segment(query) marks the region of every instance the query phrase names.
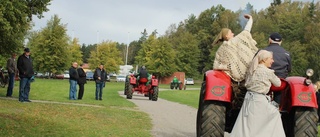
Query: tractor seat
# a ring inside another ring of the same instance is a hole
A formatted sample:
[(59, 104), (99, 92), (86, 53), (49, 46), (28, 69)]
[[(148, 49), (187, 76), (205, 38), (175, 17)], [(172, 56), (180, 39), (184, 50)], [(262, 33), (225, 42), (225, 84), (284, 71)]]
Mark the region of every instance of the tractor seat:
[(148, 79), (146, 78), (140, 78), (139, 83), (147, 83), (148, 81)]

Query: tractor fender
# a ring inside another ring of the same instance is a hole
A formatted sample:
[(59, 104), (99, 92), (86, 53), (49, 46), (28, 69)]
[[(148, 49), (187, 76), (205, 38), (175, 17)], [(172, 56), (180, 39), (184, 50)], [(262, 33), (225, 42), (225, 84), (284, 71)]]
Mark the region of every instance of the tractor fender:
[(206, 88), (205, 93), (204, 100), (216, 100), (226, 102), (231, 102), (232, 95), (231, 80), (230, 78), (225, 72), (221, 71), (214, 70), (210, 70), (205, 73)]
[(131, 84), (135, 85), (137, 81), (136, 78), (136, 77), (131, 76), (130, 80), (130, 84)]
[(304, 84), (304, 80), (307, 78), (294, 76), (292, 77), (287, 77), (286, 80), (288, 83), (290, 87), (290, 89), (291, 90), (287, 91), (291, 93), (291, 106), (302, 106), (309, 107), (318, 108), (318, 106), (315, 91), (313, 84), (307, 85)]
[(158, 79), (151, 79), (151, 84), (154, 88), (154, 86), (158, 86)]

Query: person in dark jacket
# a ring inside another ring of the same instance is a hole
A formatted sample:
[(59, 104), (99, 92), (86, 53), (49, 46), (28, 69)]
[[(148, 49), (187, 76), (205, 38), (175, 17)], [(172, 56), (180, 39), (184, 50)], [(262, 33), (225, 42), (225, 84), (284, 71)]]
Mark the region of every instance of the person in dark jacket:
[(77, 70), (79, 77), (78, 82), (79, 88), (78, 99), (81, 100), (83, 96), (84, 92), (84, 85), (86, 82), (86, 74), (84, 70), (83, 71), (83, 66), (81, 63), (80, 68), (77, 69)]
[[(320, 106), (320, 81), (317, 81), (314, 85), (315, 92), (317, 101), (317, 105)], [(320, 110), (318, 107), (317, 111), (318, 117), (318, 122), (317, 122), (319, 126), (320, 124)]]
[(22, 102), (31, 102), (29, 99), (30, 85), (33, 75), (34, 77), (34, 72), (33, 68), (32, 59), (30, 55), (30, 50), (29, 48), (25, 48), (24, 51), (24, 53), (18, 57), (17, 63), (17, 67), (19, 71), (20, 82), (19, 91), (19, 101)]
[[(265, 50), (273, 52), (273, 56), (274, 62), (271, 67), (271, 69), (275, 71), (275, 75), (279, 77), (280, 78), (286, 78), (291, 71), (291, 60), (290, 53), (287, 51), (282, 47), (281, 48), (282, 39), (281, 35), (278, 33), (272, 33), (269, 38), (269, 46), (265, 48)], [(280, 104), (281, 100), (281, 92), (274, 92), (274, 102), (271, 102), (276, 106), (278, 106)]]
[(14, 54), (16, 53), (12, 54), (11, 59), (10, 57), (7, 61), (7, 65), (6, 68), (7, 68), (9, 76), (9, 85), (8, 85), (6, 97), (12, 97), (13, 91), (14, 86), (15, 76), (16, 75), (18, 71), (16, 65), (17, 65), (16, 60), (16, 54)]
[(104, 69), (104, 67), (101, 63), (101, 65), (99, 65), (98, 69), (97, 67), (94, 73), (94, 78), (96, 85), (95, 99), (98, 100), (102, 100), (103, 88), (104, 86), (105, 88), (106, 77), (107, 77), (106, 73)]
[(143, 66), (139, 69), (139, 73), (136, 74), (135, 77), (139, 77), (139, 79), (142, 78), (148, 78), (148, 72), (145, 66)]
[[(320, 89), (318, 89), (316, 93), (317, 101), (318, 106), (320, 106)], [(317, 112), (318, 116), (318, 124), (320, 124), (320, 111), (319, 107)]]
[(77, 95), (77, 82), (79, 78), (78, 72), (77, 69), (78, 65), (77, 62), (73, 62), (71, 68), (69, 70), (69, 77), (70, 75), (69, 82), (70, 83), (69, 98), (71, 100), (77, 100), (76, 93)]

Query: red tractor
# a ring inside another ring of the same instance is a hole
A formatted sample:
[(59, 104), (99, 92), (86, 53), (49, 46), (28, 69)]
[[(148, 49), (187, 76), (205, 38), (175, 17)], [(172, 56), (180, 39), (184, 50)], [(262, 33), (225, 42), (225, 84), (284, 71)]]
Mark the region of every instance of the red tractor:
[(134, 92), (138, 92), (138, 94), (144, 94), (144, 95), (149, 97), (149, 100), (156, 101), (158, 100), (159, 89), (158, 86), (158, 81), (155, 76), (152, 76), (149, 84), (147, 78), (140, 78), (137, 82), (137, 78), (133, 75), (131, 75), (129, 79), (129, 81), (128, 90), (124, 92), (127, 96), (127, 99), (132, 99), (132, 96)]
[[(232, 100), (235, 98), (232, 90), (230, 77), (222, 71), (209, 70), (205, 74), (200, 93), (196, 124), (197, 134), (198, 137), (223, 137), (225, 131), (230, 133), (240, 110), (231, 111)], [(307, 136), (312, 137), (316, 137), (318, 133), (317, 126), (318, 117), (317, 112), (318, 107), (314, 87), (311, 80), (309, 79), (313, 74), (313, 70), (309, 69), (307, 71), (307, 77), (292, 76), (281, 80), (281, 87), (271, 87), (269, 91), (276, 92), (282, 92), (282, 99), (279, 108), (285, 132), (287, 137), (302, 137)]]

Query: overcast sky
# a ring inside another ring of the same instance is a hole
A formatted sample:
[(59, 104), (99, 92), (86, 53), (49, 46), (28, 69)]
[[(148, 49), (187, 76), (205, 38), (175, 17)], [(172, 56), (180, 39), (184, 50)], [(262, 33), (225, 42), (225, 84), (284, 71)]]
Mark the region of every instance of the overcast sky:
[(51, 5), (48, 7), (50, 11), (44, 13), (45, 18), (39, 19), (34, 16), (34, 20), (35, 25), (33, 29), (38, 30), (46, 26), (47, 21), (56, 13), (61, 19), (61, 23), (67, 25), (67, 33), (71, 38), (75, 37), (80, 39), (80, 44), (84, 43), (87, 45), (96, 43), (105, 40), (109, 40), (126, 44), (131, 41), (138, 40), (141, 36), (141, 32), (146, 28), (149, 35), (153, 30), (157, 30), (159, 35), (163, 35), (169, 26), (174, 23), (176, 24), (188, 18), (189, 15), (193, 14), (197, 16), (203, 11), (219, 4), (222, 4), (225, 8), (230, 9), (235, 11), (244, 7), (249, 2), (258, 10), (268, 7), (273, 0), (52, 0)]

